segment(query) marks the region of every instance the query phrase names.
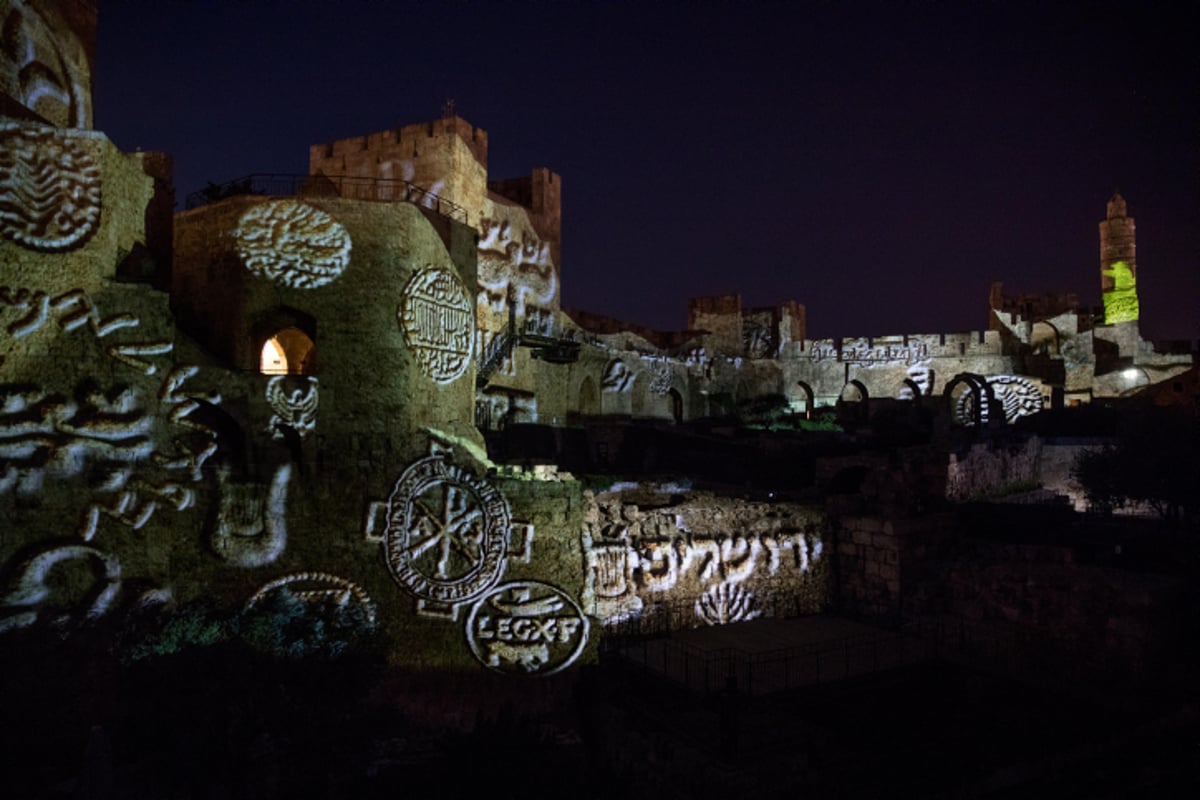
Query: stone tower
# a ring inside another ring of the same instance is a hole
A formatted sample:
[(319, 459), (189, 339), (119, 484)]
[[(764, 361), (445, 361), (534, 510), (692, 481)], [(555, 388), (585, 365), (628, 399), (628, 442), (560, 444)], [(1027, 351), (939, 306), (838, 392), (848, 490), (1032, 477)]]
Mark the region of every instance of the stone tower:
[(1136, 290), (1136, 248), (1134, 219), (1127, 215), (1126, 202), (1118, 192), (1108, 201), (1106, 219), (1099, 224), (1102, 299), (1105, 311), (1105, 324), (1137, 321), (1139, 312), (1139, 306)]

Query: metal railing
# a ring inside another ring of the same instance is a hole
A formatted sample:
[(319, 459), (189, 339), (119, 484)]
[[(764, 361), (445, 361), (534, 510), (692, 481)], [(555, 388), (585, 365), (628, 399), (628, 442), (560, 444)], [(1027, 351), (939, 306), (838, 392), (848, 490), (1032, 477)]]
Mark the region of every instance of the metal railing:
[(184, 207), (189, 210), (230, 197), (248, 195), (318, 197), (332, 197), (379, 202), (405, 202), (432, 210), (445, 217), (467, 224), (468, 218), (466, 208), (405, 180), (364, 177), (343, 176), (257, 173), (220, 184), (212, 184), (187, 196)]

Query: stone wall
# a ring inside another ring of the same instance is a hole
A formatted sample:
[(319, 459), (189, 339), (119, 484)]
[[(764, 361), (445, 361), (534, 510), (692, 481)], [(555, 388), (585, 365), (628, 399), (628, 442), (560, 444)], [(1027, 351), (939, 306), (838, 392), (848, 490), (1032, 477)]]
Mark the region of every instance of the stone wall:
[(1041, 440), (1035, 436), (1009, 441), (992, 441), (970, 445), (965, 451), (950, 452), (947, 470), (946, 498), (958, 501), (1003, 493), (1018, 488), (1029, 488), (1039, 482), (1039, 465), (1041, 454)]
[(826, 535), (820, 511), (791, 504), (750, 502), (663, 486), (631, 487), (587, 495), (581, 541), (586, 565), (582, 607), (604, 625), (614, 625), (657, 614), (690, 627), (725, 624), (764, 616), (817, 613), (828, 603)]
[(856, 617), (889, 621), (897, 619), (904, 608), (905, 591), (911, 593), (922, 578), (927, 557), (955, 533), (956, 518), (951, 513), (906, 519), (871, 516), (841, 516), (834, 521), (832, 526), (836, 543), (836, 581), (835, 604), (838, 610)]

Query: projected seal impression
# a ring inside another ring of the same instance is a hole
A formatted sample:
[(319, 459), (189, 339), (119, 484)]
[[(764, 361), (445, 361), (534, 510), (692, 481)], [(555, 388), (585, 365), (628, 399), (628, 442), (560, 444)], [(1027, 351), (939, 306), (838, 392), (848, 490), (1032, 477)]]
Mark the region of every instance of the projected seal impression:
[(444, 384), (454, 381), (466, 371), (471, 357), (474, 332), (474, 313), (472, 303), (464, 287), (453, 273), (444, 268), (430, 267), (415, 274), (405, 288), (398, 316), (406, 341), (422, 371), (435, 382)]
[(484, 666), (502, 673), (534, 675), (550, 675), (568, 667), (581, 655), (587, 643), (589, 628), (588, 620), (574, 600), (556, 587), (536, 581), (515, 581), (498, 586), (472, 608), (466, 624), (468, 644), (472, 652)]
[(479, 597), (497, 582), (504, 568), (508, 533), (511, 523), (507, 502), (492, 485), (457, 466), (446, 463), (441, 454), (417, 460), (401, 474), (388, 501), (386, 528), (384, 532), (384, 553), (389, 570), (400, 586), (424, 604), (451, 608)]

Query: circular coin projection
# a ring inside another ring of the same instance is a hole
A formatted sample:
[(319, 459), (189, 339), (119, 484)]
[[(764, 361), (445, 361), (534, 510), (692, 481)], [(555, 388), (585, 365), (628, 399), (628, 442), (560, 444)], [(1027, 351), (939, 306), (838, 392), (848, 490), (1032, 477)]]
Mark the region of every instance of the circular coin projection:
[(504, 568), (510, 519), (507, 502), (493, 486), (456, 466), (446, 464), (441, 456), (433, 456), (416, 461), (399, 477), (389, 501), (384, 547), (387, 564), (397, 582), (407, 591), (422, 601), (452, 607), (473, 600), (496, 583)]
[(101, 177), (96, 155), (99, 139), (90, 132), (70, 132), (41, 126), (0, 123), (0, 229), (4, 236), (29, 249), (55, 252), (73, 249), (83, 244), (99, 227), (101, 208)]
[(585, 649), (590, 625), (579, 606), (565, 593), (550, 585), (533, 581), (517, 581), (499, 585), (473, 607), (467, 620), (466, 634), (471, 651), (484, 666), (501, 673), (532, 675), (550, 675), (562, 670), (574, 662)]
[(330, 283), (341, 275), (349, 262), (351, 240), (345, 228), (324, 211), (294, 200), (274, 200), (251, 207), (241, 216), (235, 236), (237, 251), (247, 269), (255, 275), (289, 288), (317, 288)]
[(437, 383), (449, 383), (460, 377), (466, 370), (470, 360), (474, 335), (474, 309), (465, 289), (453, 273), (443, 268), (429, 267), (414, 275), (405, 288), (398, 316), (406, 341), (423, 372)]

